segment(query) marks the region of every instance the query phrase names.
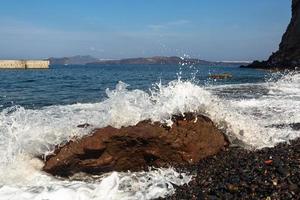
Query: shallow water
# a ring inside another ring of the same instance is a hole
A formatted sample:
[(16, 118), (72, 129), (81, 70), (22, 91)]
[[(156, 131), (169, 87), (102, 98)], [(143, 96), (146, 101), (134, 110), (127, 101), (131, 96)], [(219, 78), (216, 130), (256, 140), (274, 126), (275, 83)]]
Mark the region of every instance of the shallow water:
[[(133, 173), (115, 173), (108, 174), (104, 177), (97, 177), (91, 180), (59, 180), (41, 172), (42, 162), (36, 159), (38, 155), (51, 153), (55, 145), (62, 143), (75, 136), (82, 137), (90, 131), (77, 128), (78, 124), (88, 123), (92, 125), (89, 129), (110, 125), (117, 127), (133, 125), (144, 119), (169, 123), (172, 114), (188, 112), (200, 112), (210, 117), (220, 129), (224, 130), (234, 144), (241, 145), (247, 148), (260, 148), (268, 146), (273, 146), (279, 142), (288, 141), (300, 136), (300, 131), (293, 128), (292, 124), (300, 123), (300, 74), (270, 74), (264, 71), (226, 67), (193, 66), (189, 67), (177, 66), (106, 66), (102, 67), (92, 66), (56, 66), (48, 70), (27, 71), (0, 70), (0, 141), (0, 199), (138, 199), (150, 199), (171, 194), (175, 191), (172, 184), (179, 185), (189, 182), (191, 176), (184, 174), (180, 175), (172, 169), (154, 169), (149, 172)], [(221, 73), (225, 72), (233, 74), (233, 78), (226, 80), (212, 80), (208, 78), (208, 74)]]

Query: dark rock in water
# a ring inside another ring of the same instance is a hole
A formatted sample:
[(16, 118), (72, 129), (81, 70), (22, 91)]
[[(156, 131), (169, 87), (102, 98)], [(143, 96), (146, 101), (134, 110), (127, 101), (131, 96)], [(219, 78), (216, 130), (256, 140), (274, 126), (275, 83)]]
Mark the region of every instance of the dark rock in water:
[(76, 127), (80, 128), (86, 128), (90, 127), (90, 124), (86, 123), (85, 124), (81, 124)]
[(300, 130), (300, 123), (293, 123), (289, 124), (274, 124), (268, 127), (273, 127), (281, 129), (286, 128), (292, 128), (294, 130)]
[(281, 69), (293, 69), (296, 67), (300, 68), (300, 0), (292, 0), (292, 18), (290, 23), (285, 33), (282, 38), (282, 40), (279, 46), (279, 50), (271, 55), (269, 59), (266, 61), (261, 61), (263, 62), (256, 61), (249, 65), (250, 66), (245, 66), (243, 67), (263, 68), (268, 69), (272, 68)]
[(290, 127), (294, 130), (300, 130), (300, 123), (292, 123), (294, 124), (290, 124)]
[(224, 74), (215, 74), (209, 75), (209, 78), (216, 79), (227, 79), (232, 78), (232, 74), (226, 73), (222, 73)]
[(146, 169), (150, 166), (161, 167), (166, 167), (170, 165), (175, 165), (177, 166), (194, 164), (204, 158), (215, 154), (228, 144), (223, 134), (217, 129), (209, 118), (201, 115), (196, 115), (189, 113), (184, 116), (173, 116), (173, 124), (171, 128), (167, 127), (160, 123), (152, 123), (149, 121), (143, 121), (134, 126), (119, 128), (107, 127), (95, 130), (92, 135), (83, 138), (77, 141), (71, 141), (64, 146), (56, 150), (55, 155), (46, 158), (46, 162), (43, 170), (54, 175), (65, 176), (69, 176), (79, 172), (83, 172), (93, 174), (97, 174), (110, 171), (128, 171), (126, 170), (136, 171)]

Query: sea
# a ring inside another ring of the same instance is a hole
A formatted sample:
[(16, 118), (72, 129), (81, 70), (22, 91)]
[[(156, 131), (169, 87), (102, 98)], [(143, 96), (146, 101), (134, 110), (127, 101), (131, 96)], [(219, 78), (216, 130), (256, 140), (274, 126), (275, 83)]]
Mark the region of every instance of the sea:
[[(300, 136), (300, 131), (297, 127), (300, 122), (300, 74), (296, 72), (272, 72), (261, 70), (241, 68), (237, 66), (219, 66), (183, 65), (147, 65), (63, 66), (52, 66), (48, 69), (38, 70), (0, 70), (0, 199), (6, 200), (75, 200), (152, 199), (172, 195), (176, 190), (175, 185), (179, 186), (190, 182), (194, 175), (187, 172), (180, 172), (172, 168), (153, 168), (143, 172), (113, 172), (98, 176), (91, 177), (83, 175), (79, 175), (65, 179), (52, 176), (42, 171), (43, 161), (39, 157), (53, 153), (56, 145), (63, 144), (71, 138), (84, 136), (89, 134), (92, 128), (100, 128), (110, 125), (117, 128), (136, 124), (142, 120), (148, 119), (172, 125), (171, 115), (189, 112), (197, 112), (210, 117), (213, 121), (230, 139), (231, 144), (253, 150), (273, 146), (281, 142), (287, 142)], [(225, 79), (212, 79), (209, 75), (230, 73), (233, 78)], [(90, 129), (79, 129), (77, 125), (87, 123), (92, 125)]]

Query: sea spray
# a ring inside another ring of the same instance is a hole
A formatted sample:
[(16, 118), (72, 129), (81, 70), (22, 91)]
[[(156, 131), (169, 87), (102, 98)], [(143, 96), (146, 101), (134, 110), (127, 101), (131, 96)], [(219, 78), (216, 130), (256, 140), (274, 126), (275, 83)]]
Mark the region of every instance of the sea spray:
[(138, 172), (134, 173), (130, 172), (122, 173), (113, 172), (98, 178), (96, 178), (91, 182), (71, 180), (61, 180), (55, 179), (44, 174), (35, 174), (35, 180), (25, 185), (12, 184), (12, 185), (7, 184), (0, 187), (0, 195), (1, 199), (20, 200), (18, 199), (27, 200), (41, 200), (45, 199), (54, 200), (103, 200), (108, 200), (129, 199), (127, 200), (153, 199), (166, 196), (174, 193), (175, 191), (173, 184), (178, 185), (182, 185), (188, 183), (192, 177), (183, 173), (179, 173), (171, 168), (166, 169), (161, 169), (151, 170), (148, 172)]
[[(135, 177), (133, 173), (113, 173), (92, 183), (81, 181), (59, 180), (41, 172), (42, 162), (35, 157), (51, 153), (57, 144), (61, 144), (75, 137), (81, 137), (90, 133), (93, 128), (98, 128), (110, 125), (116, 127), (134, 125), (140, 121), (147, 119), (158, 121), (171, 125), (171, 115), (186, 112), (199, 112), (208, 116), (230, 137), (232, 141), (250, 148), (261, 148), (267, 146), (273, 146), (279, 142), (286, 141), (300, 136), (300, 132), (288, 126), (283, 129), (271, 125), (297, 123), (299, 119), (299, 74), (289, 74), (276, 81), (258, 84), (259, 87), (265, 88), (268, 92), (258, 98), (242, 99), (228, 99), (219, 97), (211, 92), (215, 88), (211, 89), (197, 85), (189, 81), (175, 80), (166, 85), (159, 84), (148, 92), (140, 90), (129, 90), (124, 82), (119, 82), (114, 90), (106, 90), (107, 98), (99, 103), (65, 105), (44, 107), (40, 109), (26, 109), (19, 106), (3, 109), (0, 114), (0, 154), (1, 158), (0, 169), (0, 198), (5, 199), (57, 199), (61, 198), (80, 199), (103, 199), (104, 192), (113, 199), (122, 197), (130, 199), (148, 199), (167, 195), (174, 191), (170, 183), (180, 185), (189, 181), (191, 176), (183, 175), (183, 181), (177, 178), (181, 177), (172, 169), (161, 169), (148, 172), (141, 172), (142, 176)], [(138, 181), (137, 186), (127, 191), (128, 186), (120, 185), (120, 180)], [(150, 177), (149, 186), (144, 189), (137, 187)], [(243, 85), (232, 85), (222, 86), (226, 88), (231, 88), (247, 87), (247, 83)], [(76, 126), (85, 123), (92, 124), (88, 129), (81, 129)], [(107, 183), (111, 187), (106, 187)]]
[[(36, 156), (53, 151), (55, 146), (76, 137), (81, 137), (89, 133), (92, 128), (100, 128), (110, 125), (118, 128), (122, 126), (134, 125), (143, 120), (150, 119), (154, 121), (171, 124), (171, 116), (174, 114), (189, 112), (199, 112), (208, 116), (222, 129), (227, 133), (229, 137), (237, 139), (247, 145), (258, 148), (275, 145), (272, 139), (275, 135), (271, 135), (265, 125), (266, 118), (258, 119), (256, 114), (250, 112), (259, 109), (262, 113), (265, 107), (260, 107), (261, 104), (256, 105), (255, 101), (262, 103), (265, 97), (270, 102), (273, 98), (278, 100), (277, 96), (272, 95), (257, 99), (250, 99), (247, 106), (247, 100), (228, 100), (222, 99), (213, 94), (203, 87), (194, 84), (188, 81), (175, 80), (166, 85), (159, 84), (148, 93), (141, 90), (128, 90), (126, 84), (122, 82), (118, 83), (115, 90), (111, 90), (107, 89), (107, 99), (99, 103), (89, 104), (78, 104), (62, 106), (55, 106), (45, 107), (39, 110), (25, 109), (22, 107), (16, 107), (4, 109), (0, 114), (0, 124), (1, 150), (0, 154), (3, 158), (2, 162), (13, 160), (15, 155), (22, 154), (28, 154)], [(278, 105), (274, 102), (274, 106), (286, 113), (299, 109), (299, 101), (291, 104), (294, 109), (288, 109), (284, 103)], [(77, 125), (87, 123), (92, 125), (88, 130), (77, 128)], [(288, 116), (295, 118), (292, 122), (297, 122), (297, 114)], [(275, 86), (269, 83), (270, 88)]]

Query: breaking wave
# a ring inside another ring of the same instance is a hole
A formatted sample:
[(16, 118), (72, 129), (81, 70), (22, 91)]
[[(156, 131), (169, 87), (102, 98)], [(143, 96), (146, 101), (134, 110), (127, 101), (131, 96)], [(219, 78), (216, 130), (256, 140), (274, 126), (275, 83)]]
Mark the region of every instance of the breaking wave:
[[(234, 144), (241, 145), (247, 148), (261, 148), (269, 146), (273, 146), (279, 142), (288, 141), (300, 136), (300, 131), (290, 125), (300, 123), (300, 74), (289, 74), (278, 80), (259, 84), (250, 84), (215, 86), (211, 88), (198, 85), (189, 81), (175, 80), (166, 85), (157, 84), (147, 92), (140, 90), (128, 90), (125, 83), (119, 82), (114, 90), (106, 89), (107, 98), (99, 103), (44, 107), (40, 109), (26, 109), (19, 106), (3, 109), (0, 114), (0, 154), (1, 158), (0, 165), (0, 195), (2, 199), (94, 199), (148, 199), (166, 196), (175, 192), (172, 184), (181, 185), (190, 181), (191, 176), (186, 174), (180, 174), (172, 169), (157, 169), (139, 173), (118, 173), (114, 172), (103, 177), (99, 177), (92, 181), (59, 180), (49, 176), (41, 171), (43, 163), (35, 157), (51, 153), (57, 144), (63, 143), (74, 137), (81, 137), (88, 134), (94, 128), (98, 128), (110, 125), (116, 127), (134, 125), (145, 119), (171, 124), (171, 115), (188, 112), (199, 112), (211, 118), (219, 128), (223, 130)], [(238, 98), (223, 98), (212, 91), (221, 92), (230, 88), (234, 91), (243, 88), (244, 92), (252, 93), (246, 89), (263, 88), (264, 93), (258, 97)], [(93, 125), (84, 131), (76, 126), (85, 123)]]

